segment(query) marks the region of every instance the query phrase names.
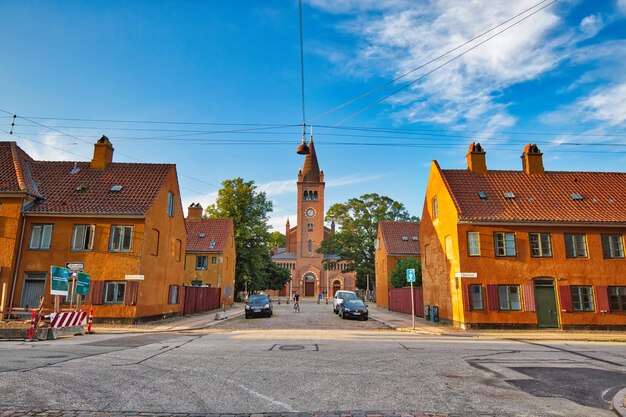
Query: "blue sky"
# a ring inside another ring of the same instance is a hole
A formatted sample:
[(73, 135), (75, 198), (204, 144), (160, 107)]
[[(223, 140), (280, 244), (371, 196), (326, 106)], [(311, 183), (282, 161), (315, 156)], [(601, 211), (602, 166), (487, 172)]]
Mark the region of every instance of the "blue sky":
[[(464, 168), (467, 143), (479, 140), (487, 150), (487, 164), (490, 169), (521, 169), (520, 155), (525, 142), (539, 143), (547, 170), (625, 171), (626, 161), (626, 0), (561, 0), (541, 10), (551, 1), (453, 0), (304, 0), (304, 37), (307, 123), (312, 123), (319, 161), (327, 180), (327, 205), (374, 191), (403, 202), (412, 214), (420, 215), (431, 160), (436, 159), (443, 168)], [(211, 203), (222, 180), (239, 176), (254, 180), (275, 204), (271, 223), (283, 232), (285, 218), (296, 219), (295, 179), (304, 158), (294, 153), (301, 136), (301, 110), (298, 3), (292, 0), (238, 1), (67, 1), (45, 2), (3, 0), (0, 4), (0, 109), (19, 115), (11, 137), (9, 114), (0, 113), (0, 140), (15, 140), (36, 159), (90, 160), (93, 142), (105, 133), (114, 144), (116, 161), (170, 162), (178, 165), (183, 203)], [(335, 111), (327, 112), (420, 66), (530, 8), (527, 12), (459, 49), (397, 81)], [(377, 104), (371, 104), (418, 77), (423, 78)], [(525, 17), (523, 21), (477, 47), (478, 43)], [(436, 67), (466, 51), (463, 55), (434, 71)]]

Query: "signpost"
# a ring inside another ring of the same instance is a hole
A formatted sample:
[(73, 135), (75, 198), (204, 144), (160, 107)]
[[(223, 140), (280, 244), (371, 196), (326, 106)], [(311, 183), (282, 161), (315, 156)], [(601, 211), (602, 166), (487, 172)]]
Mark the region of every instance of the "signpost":
[(55, 295), (55, 312), (59, 312), (59, 295), (67, 296), (69, 289), (69, 270), (63, 267), (51, 266), (51, 295)]
[(407, 282), (410, 282), (411, 294), (412, 314), (412, 318), (413, 330), (415, 330), (415, 306), (414, 297), (413, 284), (415, 281), (415, 269), (406, 269)]

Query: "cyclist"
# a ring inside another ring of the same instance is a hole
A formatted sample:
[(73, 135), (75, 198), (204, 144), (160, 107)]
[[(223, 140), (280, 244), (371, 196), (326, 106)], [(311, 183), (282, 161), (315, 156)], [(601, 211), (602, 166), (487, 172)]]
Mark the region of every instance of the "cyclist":
[(301, 297), (299, 295), (296, 291), (293, 297), (294, 299), (294, 312), (300, 312), (299, 298)]

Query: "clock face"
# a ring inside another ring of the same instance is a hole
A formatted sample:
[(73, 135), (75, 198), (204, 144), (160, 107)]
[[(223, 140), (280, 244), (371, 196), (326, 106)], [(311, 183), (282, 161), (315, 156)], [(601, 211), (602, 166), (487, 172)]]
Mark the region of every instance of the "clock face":
[(309, 216), (309, 218), (314, 216), (315, 214), (315, 210), (312, 208), (308, 208), (305, 213), (308, 218)]

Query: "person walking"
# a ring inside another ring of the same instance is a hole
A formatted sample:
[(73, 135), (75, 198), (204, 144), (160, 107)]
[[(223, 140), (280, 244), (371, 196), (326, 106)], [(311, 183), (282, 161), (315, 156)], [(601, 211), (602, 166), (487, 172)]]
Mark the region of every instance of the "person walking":
[(300, 296), (297, 291), (295, 293), (293, 297), (294, 297), (294, 312), (300, 312), (300, 308), (299, 301)]

